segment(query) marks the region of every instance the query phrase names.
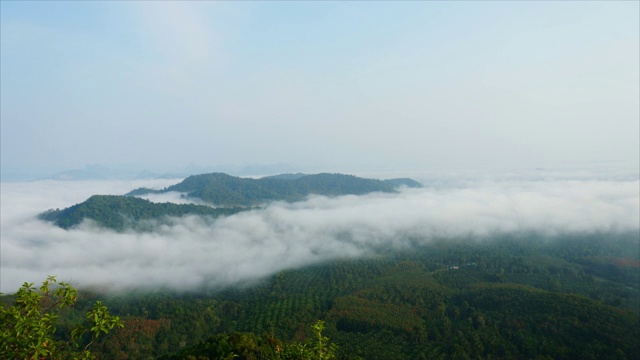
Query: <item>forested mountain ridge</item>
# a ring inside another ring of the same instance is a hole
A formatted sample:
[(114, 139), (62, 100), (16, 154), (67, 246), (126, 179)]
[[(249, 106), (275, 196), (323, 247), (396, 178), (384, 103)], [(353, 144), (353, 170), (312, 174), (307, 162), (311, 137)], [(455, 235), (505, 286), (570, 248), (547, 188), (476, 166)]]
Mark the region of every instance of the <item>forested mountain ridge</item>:
[(257, 179), (236, 177), (222, 173), (213, 173), (190, 176), (180, 183), (168, 187), (162, 190), (154, 190), (143, 188), (136, 189), (126, 195), (136, 196), (151, 193), (178, 192), (185, 193), (187, 197), (197, 198), (209, 203), (219, 206), (250, 206), (278, 200), (291, 201), (299, 201), (311, 194), (328, 196), (351, 195), (361, 195), (373, 192), (395, 192), (399, 186), (421, 187), (421, 184), (411, 179), (396, 179), (386, 180), (366, 179), (350, 175), (322, 173), (313, 175), (297, 174), (285, 174), (265, 177)]
[(38, 216), (41, 220), (50, 221), (62, 228), (67, 229), (80, 224), (83, 220), (88, 219), (103, 227), (119, 231), (129, 228), (137, 230), (152, 230), (153, 223), (144, 223), (145, 220), (163, 221), (170, 217), (179, 217), (189, 215), (204, 215), (214, 217), (233, 214), (246, 209), (240, 208), (215, 208), (207, 206), (190, 204), (154, 203), (148, 200), (130, 196), (108, 195), (94, 195), (83, 202), (62, 210), (52, 209), (42, 213)]
[[(180, 217), (188, 215), (201, 215), (215, 217), (234, 214), (271, 201), (299, 201), (311, 194), (329, 196), (352, 195), (361, 195), (373, 192), (396, 192), (398, 187), (421, 187), (421, 184), (411, 179), (378, 180), (361, 178), (350, 175), (321, 173), (313, 175), (297, 174), (284, 174), (257, 179), (236, 177), (222, 173), (212, 173), (190, 176), (181, 182), (161, 190), (138, 188), (124, 195), (95, 195), (83, 202), (64, 209), (51, 209), (38, 215), (39, 219), (52, 222), (65, 230), (78, 225), (85, 219), (91, 220), (100, 226), (118, 231), (129, 229), (144, 231), (153, 230), (153, 224), (146, 220), (165, 221), (172, 217)], [(199, 199), (216, 207), (190, 204), (156, 203), (136, 197), (148, 194), (158, 194), (167, 192), (179, 192), (190, 198)]]

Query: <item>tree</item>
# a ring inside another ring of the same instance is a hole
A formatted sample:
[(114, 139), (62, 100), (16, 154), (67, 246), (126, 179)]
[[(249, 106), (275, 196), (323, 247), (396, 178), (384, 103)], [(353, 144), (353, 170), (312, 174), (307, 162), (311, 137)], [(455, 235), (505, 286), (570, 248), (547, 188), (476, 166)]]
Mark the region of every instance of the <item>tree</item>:
[[(24, 283), (15, 295), (15, 303), (7, 307), (4, 303), (0, 308), (0, 352), (8, 359), (94, 359), (88, 348), (102, 333), (107, 334), (111, 329), (124, 327), (123, 321), (117, 316), (110, 315), (108, 309), (98, 300), (86, 315), (86, 320), (73, 329), (70, 342), (54, 341), (53, 336), (56, 329), (56, 323), (60, 310), (74, 305), (77, 299), (77, 290), (69, 284), (65, 282), (58, 283), (54, 276), (49, 276), (38, 290), (33, 283)], [(88, 339), (86, 344), (81, 350), (79, 343), (83, 338)]]
[(295, 342), (287, 345), (282, 349), (282, 353), (278, 348), (279, 359), (290, 360), (326, 360), (335, 359), (338, 348), (335, 344), (329, 342), (329, 338), (323, 335), (322, 333), (325, 327), (325, 322), (321, 320), (318, 320), (311, 326), (315, 337), (305, 343)]
[(337, 348), (336, 344), (329, 344), (329, 338), (323, 335), (322, 333), (324, 329), (324, 321), (318, 320), (312, 327), (315, 338), (315, 346), (313, 346), (314, 359), (317, 355), (317, 359), (322, 360), (326, 360), (334, 358)]

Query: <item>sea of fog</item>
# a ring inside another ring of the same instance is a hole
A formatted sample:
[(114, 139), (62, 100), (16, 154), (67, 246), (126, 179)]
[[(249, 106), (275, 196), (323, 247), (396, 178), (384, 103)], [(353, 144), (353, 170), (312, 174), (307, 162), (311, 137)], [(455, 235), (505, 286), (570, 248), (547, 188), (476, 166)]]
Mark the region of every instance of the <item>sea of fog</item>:
[[(356, 175), (380, 178), (409, 176), (425, 184), (423, 189), (403, 189), (396, 194), (377, 193), (361, 196), (322, 197), (313, 195), (297, 203), (275, 202), (263, 208), (216, 219), (193, 216), (177, 219), (170, 225), (158, 225), (155, 231), (144, 233), (128, 232), (118, 233), (86, 223), (74, 229), (64, 230), (36, 218), (37, 214), (48, 209), (67, 207), (83, 201), (93, 194), (122, 194), (141, 186), (160, 189), (182, 180), (90, 181), (56, 181), (6, 182), (1, 184), (0, 292), (13, 293), (24, 282), (40, 282), (49, 274), (79, 286), (95, 286), (108, 289), (163, 288), (187, 290), (205, 286), (224, 286), (254, 280), (285, 269), (295, 268), (332, 259), (366, 256), (381, 249), (405, 248), (437, 239), (468, 237), (481, 240), (497, 233), (535, 231), (551, 235), (586, 232), (638, 231), (640, 224), (640, 183), (637, 171), (626, 172), (562, 171), (531, 170), (498, 174), (478, 173), (432, 175), (425, 172), (394, 174), (365, 173)], [(151, 201), (189, 202), (176, 193), (148, 196)]]

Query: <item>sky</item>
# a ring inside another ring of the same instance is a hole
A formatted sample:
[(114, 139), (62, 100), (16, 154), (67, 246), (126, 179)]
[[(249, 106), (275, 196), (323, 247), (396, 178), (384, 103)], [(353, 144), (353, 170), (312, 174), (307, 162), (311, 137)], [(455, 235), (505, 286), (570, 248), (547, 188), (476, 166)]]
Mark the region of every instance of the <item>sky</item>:
[(43, 174), (98, 164), (110, 167), (125, 166), (156, 171), (178, 170), (190, 164), (209, 166), (232, 164), (287, 164), (324, 171), (356, 169), (522, 169), (596, 163), (637, 164), (640, 159), (640, 3), (633, 1), (609, 2), (271, 2), (113, 2), (1, 1), (0, 7), (0, 156), (2, 173)]

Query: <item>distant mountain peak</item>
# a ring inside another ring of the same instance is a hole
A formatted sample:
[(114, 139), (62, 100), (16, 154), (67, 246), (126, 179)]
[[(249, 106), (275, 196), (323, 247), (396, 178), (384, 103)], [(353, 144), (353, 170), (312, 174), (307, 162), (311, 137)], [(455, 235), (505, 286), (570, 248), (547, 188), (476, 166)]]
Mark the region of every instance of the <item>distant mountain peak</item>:
[[(396, 192), (398, 187), (405, 186), (416, 187), (422, 185), (410, 179), (379, 180), (362, 178), (351, 175), (323, 173), (310, 175), (300, 173), (269, 176), (258, 179), (238, 177), (219, 172), (189, 176), (181, 182), (161, 190), (142, 188), (135, 189), (123, 196), (113, 195), (93, 195), (84, 202), (62, 210), (50, 210), (39, 215), (40, 219), (50, 221), (63, 228), (68, 228), (78, 225), (85, 219), (90, 219), (103, 226), (117, 230), (122, 230), (129, 227), (138, 228), (141, 220), (157, 219), (195, 214), (200, 215), (215, 216), (232, 214), (254, 206), (263, 205), (272, 201), (301, 201), (311, 194), (327, 196), (360, 195), (375, 192)], [(164, 203), (158, 204), (136, 197), (148, 194), (158, 194), (167, 192), (179, 192), (216, 206), (216, 208), (201, 205)]]

